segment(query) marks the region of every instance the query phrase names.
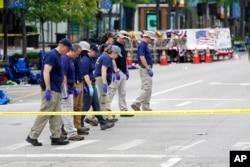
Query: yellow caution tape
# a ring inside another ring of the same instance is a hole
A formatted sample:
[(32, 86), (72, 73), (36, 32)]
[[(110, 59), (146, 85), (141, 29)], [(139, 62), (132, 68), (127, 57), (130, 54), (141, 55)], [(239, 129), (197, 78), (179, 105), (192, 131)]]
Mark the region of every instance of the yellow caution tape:
[[(7, 37), (20, 37), (23, 35), (21, 34), (7, 34)], [(41, 34), (35, 33), (28, 33), (30, 34), (26, 34), (26, 36), (39, 35)], [(3, 37), (5, 35), (1, 33), (0, 32), (0, 37)]]
[(77, 112), (72, 111), (68, 112), (60, 112), (62, 111), (54, 112), (10, 112), (12, 111), (4, 112), (0, 112), (0, 116), (52, 116), (71, 115), (149, 115), (153, 116), (162, 115), (214, 115), (218, 114), (216, 115), (240, 114), (250, 114), (250, 108), (248, 109), (222, 109), (214, 110), (216, 109), (206, 110), (182, 110), (162, 111), (128, 111), (124, 112), (120, 111), (103, 111)]

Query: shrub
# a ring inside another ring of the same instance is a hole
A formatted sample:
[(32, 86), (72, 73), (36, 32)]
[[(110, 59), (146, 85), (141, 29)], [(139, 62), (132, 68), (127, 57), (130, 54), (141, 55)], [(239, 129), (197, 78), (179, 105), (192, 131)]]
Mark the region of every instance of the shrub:
[(34, 59), (39, 58), (39, 56), (37, 52), (28, 52), (27, 54), (27, 58), (30, 59)]
[(13, 55), (16, 59), (21, 58), (24, 56), (20, 53), (14, 53)]

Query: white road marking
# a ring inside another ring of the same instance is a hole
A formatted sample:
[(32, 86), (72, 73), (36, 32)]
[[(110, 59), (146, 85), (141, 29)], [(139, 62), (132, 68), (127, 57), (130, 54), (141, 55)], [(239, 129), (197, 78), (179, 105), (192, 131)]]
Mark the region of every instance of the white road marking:
[(250, 148), (250, 142), (238, 142), (232, 146), (234, 147), (232, 148), (236, 148), (242, 150), (246, 150)]
[(160, 167), (170, 167), (179, 162), (182, 158), (172, 158), (170, 159), (166, 162), (161, 164)]
[(214, 105), (214, 106), (218, 106), (223, 105), (229, 102), (227, 101), (223, 101), (225, 102), (221, 102)]
[(201, 143), (205, 142), (207, 140), (200, 140), (196, 142), (185, 146), (181, 145), (172, 146), (168, 148), (164, 149), (167, 151), (168, 150), (178, 150), (183, 151), (188, 149), (192, 147)]
[[(20, 143), (14, 144), (9, 146), (3, 147), (0, 148), (0, 150), (14, 150), (27, 146), (32, 144), (26, 142), (22, 142)], [(42, 142), (45, 140), (42, 140), (38, 142)]]
[(189, 86), (200, 83), (201, 82), (203, 82), (203, 80), (198, 80), (200, 81), (197, 81), (189, 83), (175, 87), (169, 89), (156, 93), (152, 94), (152, 97), (155, 96), (166, 93), (167, 92), (168, 92), (178, 89)]
[(89, 144), (95, 142), (99, 141), (97, 140), (84, 140), (82, 141), (78, 141), (72, 142), (71, 141), (69, 145), (62, 146), (54, 148), (52, 149), (61, 150), (66, 150), (76, 148), (78, 148), (83, 145)]
[(172, 155), (167, 155), (143, 154), (145, 155), (141, 154), (0, 154), (0, 158), (144, 158), (159, 159), (169, 157), (175, 157)]
[(193, 102), (190, 101), (188, 101), (174, 105), (177, 106), (184, 106), (189, 104)]
[(109, 148), (109, 150), (126, 150), (139, 145), (148, 142), (145, 140), (133, 140), (133, 141), (119, 145)]
[(212, 82), (207, 84), (214, 85), (230, 85), (243, 86), (250, 86), (250, 83), (228, 83), (216, 82)]
[(179, 150), (183, 151), (192, 147), (201, 143), (205, 142), (207, 140), (202, 140), (198, 141), (189, 145), (183, 147)]
[(191, 101), (247, 101), (250, 99), (227, 99), (223, 98), (219, 99), (215, 98), (170, 98), (168, 99), (153, 99), (151, 100), (158, 101), (182, 101), (186, 100)]

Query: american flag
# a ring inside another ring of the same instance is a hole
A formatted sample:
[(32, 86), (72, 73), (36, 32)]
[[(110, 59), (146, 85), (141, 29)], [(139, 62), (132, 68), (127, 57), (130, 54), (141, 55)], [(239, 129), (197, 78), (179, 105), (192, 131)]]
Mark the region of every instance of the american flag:
[(172, 33), (180, 38), (184, 38), (188, 35), (186, 35), (186, 30), (179, 30), (175, 31), (172, 31)]
[(210, 31), (203, 30), (201, 31), (197, 31), (196, 34), (196, 45), (205, 45), (214, 46), (215, 40), (215, 33)]
[(112, 1), (110, 0), (102, 0), (100, 6), (101, 9), (105, 9), (109, 10), (112, 9)]

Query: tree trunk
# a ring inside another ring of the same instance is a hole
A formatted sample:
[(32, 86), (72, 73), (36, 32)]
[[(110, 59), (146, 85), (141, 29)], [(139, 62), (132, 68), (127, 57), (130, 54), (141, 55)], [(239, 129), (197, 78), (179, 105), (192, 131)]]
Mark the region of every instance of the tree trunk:
[(21, 9), (21, 15), (22, 29), (22, 38), (23, 42), (22, 47), (22, 53), (25, 58), (27, 55), (27, 49), (26, 51), (27, 45), (27, 37), (26, 33), (25, 18), (25, 14), (24, 9)]
[(247, 6), (247, 1), (245, 0), (240, 0), (241, 15), (240, 26), (240, 35), (242, 40), (244, 40), (245, 36), (245, 6)]
[(44, 33), (44, 21), (41, 17), (40, 20), (40, 26), (42, 34), (42, 43), (43, 51), (45, 51), (44, 40), (45, 42)]
[[(108, 29), (110, 32), (111, 28), (111, 20), (112, 14), (112, 10), (111, 8), (108, 12), (108, 25), (109, 25)], [(105, 31), (106, 31), (106, 30), (105, 29)]]
[(169, 1), (167, 11), (167, 29), (170, 29), (171, 27), (171, 14), (172, 6), (172, 2)]

